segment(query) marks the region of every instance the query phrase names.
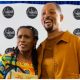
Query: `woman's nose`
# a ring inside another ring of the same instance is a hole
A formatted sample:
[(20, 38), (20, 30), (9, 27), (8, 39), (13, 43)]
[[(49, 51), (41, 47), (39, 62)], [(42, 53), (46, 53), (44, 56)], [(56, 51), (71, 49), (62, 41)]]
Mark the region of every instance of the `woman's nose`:
[(21, 41), (25, 41), (25, 38), (23, 37), (22, 36)]

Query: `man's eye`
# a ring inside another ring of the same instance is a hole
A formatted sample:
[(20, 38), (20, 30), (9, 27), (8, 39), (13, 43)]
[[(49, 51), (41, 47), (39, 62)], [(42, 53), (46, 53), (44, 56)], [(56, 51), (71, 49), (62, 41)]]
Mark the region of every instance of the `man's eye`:
[(45, 12), (43, 12), (42, 15), (45, 15)]
[(55, 14), (57, 12), (53, 11), (48, 12), (51, 14)]

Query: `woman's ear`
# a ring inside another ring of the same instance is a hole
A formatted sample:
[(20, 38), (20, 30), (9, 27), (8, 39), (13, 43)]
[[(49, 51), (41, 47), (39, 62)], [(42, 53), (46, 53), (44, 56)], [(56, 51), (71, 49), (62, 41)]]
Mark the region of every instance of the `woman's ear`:
[(60, 14), (60, 21), (62, 22), (64, 18), (63, 14)]

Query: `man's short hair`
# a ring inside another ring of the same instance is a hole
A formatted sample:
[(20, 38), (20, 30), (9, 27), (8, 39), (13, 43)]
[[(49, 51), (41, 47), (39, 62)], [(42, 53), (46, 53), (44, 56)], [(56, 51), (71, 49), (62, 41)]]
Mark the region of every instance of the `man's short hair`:
[[(57, 9), (60, 13), (61, 15), (62, 13), (60, 5), (54, 2), (49, 2), (52, 3), (56, 6)], [(46, 2), (46, 4), (47, 4), (47, 3)]]

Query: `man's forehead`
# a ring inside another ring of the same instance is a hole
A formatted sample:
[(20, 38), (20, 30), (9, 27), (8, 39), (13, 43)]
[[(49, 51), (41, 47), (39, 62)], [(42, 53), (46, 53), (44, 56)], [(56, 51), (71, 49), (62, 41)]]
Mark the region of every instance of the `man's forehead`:
[(50, 3), (48, 3), (43, 6), (43, 10), (47, 9), (45, 8), (50, 9), (57, 9), (56, 4)]

